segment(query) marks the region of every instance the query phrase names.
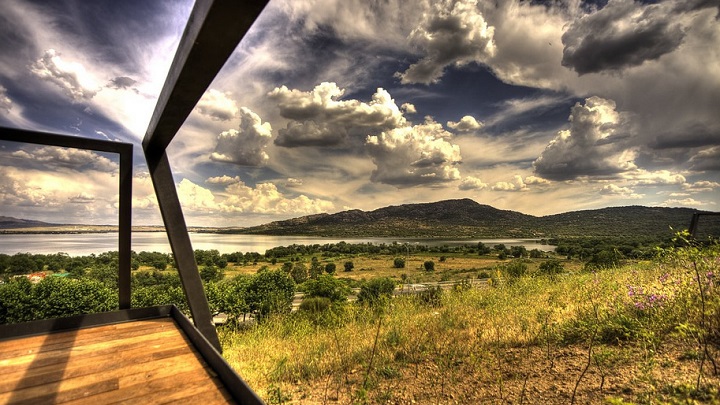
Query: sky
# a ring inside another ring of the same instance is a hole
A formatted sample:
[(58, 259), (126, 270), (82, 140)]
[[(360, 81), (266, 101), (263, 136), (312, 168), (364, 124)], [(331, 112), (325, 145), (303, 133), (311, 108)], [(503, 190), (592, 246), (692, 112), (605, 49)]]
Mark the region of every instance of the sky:
[[(626, 0), (595, 1), (393, 0), (271, 0), (197, 105), (169, 147), (168, 154), (186, 220), (189, 226), (248, 226), (307, 215), (461, 198), (537, 216), (602, 207), (636, 205), (720, 210), (720, 0), (637, 2)], [(189, 1), (101, 0), (14, 1), (0, 1), (0, 126), (37, 130), (134, 144), (133, 225), (160, 224), (159, 208), (140, 146), (193, 4)], [(6, 142), (0, 144), (0, 215), (58, 223), (117, 224), (118, 158), (110, 154)]]

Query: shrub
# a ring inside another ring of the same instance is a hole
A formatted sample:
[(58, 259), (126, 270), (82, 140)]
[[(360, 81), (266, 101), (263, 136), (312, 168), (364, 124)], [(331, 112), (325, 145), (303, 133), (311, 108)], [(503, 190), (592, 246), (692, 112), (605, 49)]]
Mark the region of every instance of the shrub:
[(350, 290), (346, 283), (333, 277), (333, 276), (325, 274), (318, 276), (318, 278), (314, 280), (308, 280), (305, 284), (305, 298), (314, 298), (319, 297), (329, 299), (332, 303), (346, 301)]
[(336, 264), (334, 263), (329, 263), (325, 265), (325, 272), (329, 274), (334, 274), (336, 271)]
[(548, 275), (553, 275), (562, 273), (564, 270), (564, 266), (559, 260), (555, 259), (550, 259), (540, 264), (539, 269), (540, 273)]
[(382, 303), (387, 299), (391, 297), (395, 288), (395, 284), (392, 279), (385, 277), (373, 278), (362, 285), (357, 297), (358, 303), (374, 306)]
[(405, 264), (405, 259), (400, 257), (396, 257), (394, 260), (393, 268), (405, 268), (406, 262)]
[(351, 261), (346, 261), (344, 264), (344, 270), (345, 272), (349, 272), (353, 270), (354, 266), (354, 263)]
[(514, 260), (504, 265), (504, 269), (508, 276), (512, 278), (518, 278), (524, 276), (527, 270), (527, 265), (519, 260)]
[(424, 269), (429, 272), (435, 270), (435, 263), (432, 261), (425, 261), (423, 265)]

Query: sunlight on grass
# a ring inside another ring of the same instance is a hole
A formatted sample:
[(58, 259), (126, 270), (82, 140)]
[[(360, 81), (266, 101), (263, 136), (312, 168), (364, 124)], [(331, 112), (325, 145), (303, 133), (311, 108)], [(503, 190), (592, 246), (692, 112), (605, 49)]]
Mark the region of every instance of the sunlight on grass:
[(512, 278), (497, 272), (492, 287), (444, 291), (439, 305), (432, 305), (414, 296), (397, 297), (380, 309), (347, 304), (341, 310), (320, 315), (301, 312), (277, 317), (243, 329), (221, 331), (225, 356), (231, 365), (269, 402), (326, 403), (381, 402), (534, 402), (540, 400), (547, 403), (613, 403), (700, 400), (707, 398), (717, 404), (719, 380), (715, 362), (719, 359), (720, 296), (715, 285), (720, 250), (717, 245), (704, 251), (673, 251), (663, 259), (594, 272), (576, 272), (550, 276), (529, 275)]

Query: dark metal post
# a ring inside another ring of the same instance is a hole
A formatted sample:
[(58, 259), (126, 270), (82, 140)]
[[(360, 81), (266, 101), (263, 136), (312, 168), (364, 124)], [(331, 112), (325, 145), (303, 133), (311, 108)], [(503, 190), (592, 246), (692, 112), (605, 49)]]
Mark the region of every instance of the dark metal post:
[(147, 157), (148, 165), (168, 237), (176, 264), (195, 326), (217, 350), (221, 350), (219, 339), (213, 323), (206, 296), (204, 292), (196, 261), (172, 175), (171, 169), (165, 153), (158, 157)]
[(267, 0), (238, 1), (234, 0), (199, 0), (195, 4), (190, 16), (142, 144), (168, 236), (195, 325), (202, 332), (206, 339), (220, 351), (221, 347), (213, 324), (206, 297), (203, 290), (196, 262), (166, 153), (166, 149), (186, 119), (266, 4)]
[(129, 145), (120, 155), (119, 203), (119, 244), (118, 248), (119, 256), (118, 260), (119, 272), (118, 286), (119, 292), (119, 309), (127, 309), (131, 308), (131, 248), (132, 194), (133, 166), (132, 145)]

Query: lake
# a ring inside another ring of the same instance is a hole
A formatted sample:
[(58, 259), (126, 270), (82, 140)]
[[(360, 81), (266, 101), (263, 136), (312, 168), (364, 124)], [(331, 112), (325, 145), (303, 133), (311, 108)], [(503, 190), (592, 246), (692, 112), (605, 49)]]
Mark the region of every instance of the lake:
[[(529, 250), (536, 248), (545, 251), (552, 251), (556, 247), (549, 245), (544, 245), (533, 239), (429, 239), (407, 238), (334, 238), (303, 236), (276, 236), (202, 233), (190, 233), (193, 248), (205, 250), (216, 249), (221, 253), (246, 252), (257, 252), (263, 254), (270, 248), (295, 244), (304, 245), (335, 243), (342, 241), (349, 243), (357, 243), (390, 244), (394, 242), (432, 246), (474, 244), (481, 242), (491, 247), (497, 244), (503, 244), (508, 247), (523, 245)], [(61, 252), (74, 256), (87, 255), (117, 250), (118, 238), (116, 233), (91, 233), (87, 234), (0, 234), (0, 253), (11, 254), (19, 253), (50, 254)], [(133, 232), (132, 237), (132, 249), (137, 252), (143, 251), (172, 252), (165, 232)]]

